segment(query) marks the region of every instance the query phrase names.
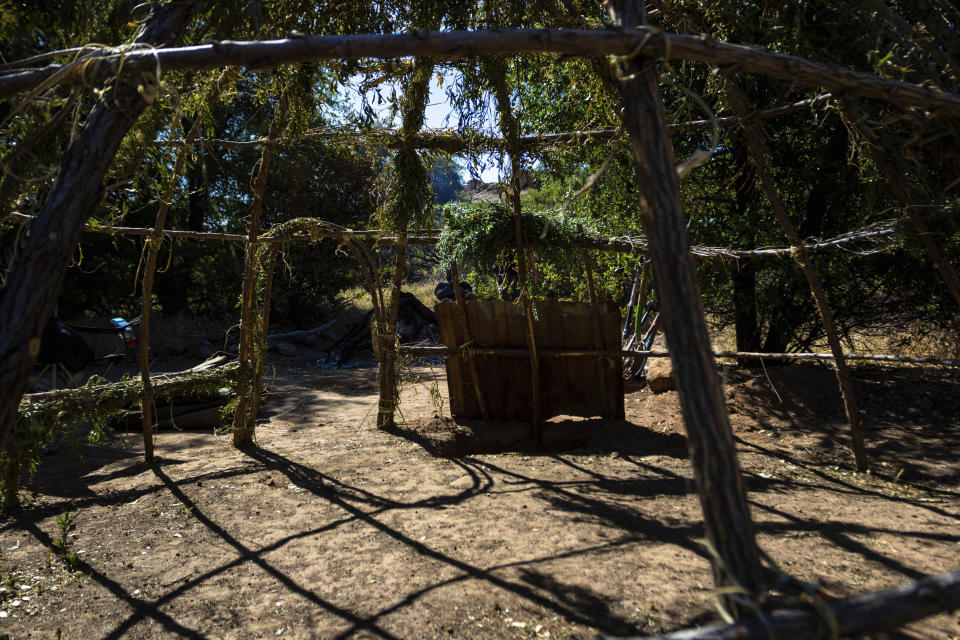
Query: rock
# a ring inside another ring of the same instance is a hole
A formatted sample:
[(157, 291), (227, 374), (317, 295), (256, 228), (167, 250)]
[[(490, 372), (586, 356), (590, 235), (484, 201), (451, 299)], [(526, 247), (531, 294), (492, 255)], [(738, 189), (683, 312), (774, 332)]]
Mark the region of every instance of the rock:
[(650, 360), (647, 371), (646, 379), (648, 387), (655, 393), (660, 393), (671, 390), (675, 388), (673, 374), (672, 364), (670, 358), (656, 358)]
[(298, 352), (296, 348), (293, 344), (285, 342), (277, 342), (272, 344), (273, 348), (282, 355), (290, 357), (296, 356)]

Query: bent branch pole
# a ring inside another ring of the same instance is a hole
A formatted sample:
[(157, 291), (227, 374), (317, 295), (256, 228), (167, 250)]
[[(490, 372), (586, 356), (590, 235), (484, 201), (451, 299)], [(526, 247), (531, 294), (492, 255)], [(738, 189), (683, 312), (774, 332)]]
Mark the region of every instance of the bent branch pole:
[[(148, 104), (137, 88), (140, 83), (119, 81), (97, 100), (84, 123), (78, 127), (62, 156), (58, 173), (37, 218), (32, 225), (24, 259), (17, 264), (0, 292), (0, 447), (4, 443), (16, 420), (18, 401), (27, 388), (31, 369), (39, 352), (41, 332), (54, 310), (57, 296), (84, 222), (100, 202), (103, 190), (102, 181), (123, 138)], [(195, 2), (155, 4), (155, 11), (138, 34), (136, 41), (158, 47), (171, 44), (179, 38), (194, 10)], [(158, 77), (143, 82), (159, 82)]]
[[(265, 344), (262, 320), (256, 313), (256, 292), (257, 282), (264, 268), (261, 264), (258, 239), (261, 232), (260, 220), (266, 183), (276, 144), (269, 144), (264, 147), (254, 185), (253, 199), (245, 255), (241, 304), (240, 337), (238, 359), (241, 369), (237, 384), (237, 400), (233, 423), (233, 445), (239, 449), (253, 444), (256, 419), (260, 404), (260, 380), (256, 377), (262, 373), (262, 363)], [(287, 107), (287, 98), (285, 90), (281, 96), (269, 130), (269, 138), (277, 139), (285, 118)]]
[[(931, 577), (894, 589), (856, 596), (842, 600), (824, 603), (837, 624), (836, 637), (862, 637), (896, 629), (921, 618), (960, 608), (960, 570)], [(812, 610), (787, 610), (768, 614), (761, 619), (751, 618), (734, 623), (679, 631), (659, 636), (643, 636), (643, 640), (766, 640), (771, 637), (780, 640), (806, 640), (832, 637), (822, 615)], [(632, 638), (621, 638), (617, 640), (635, 640)]]
[[(867, 471), (868, 459), (863, 439), (862, 425), (853, 384), (843, 356), (843, 350), (822, 284), (796, 228), (790, 219), (783, 201), (778, 193), (770, 175), (767, 163), (768, 154), (763, 141), (753, 125), (744, 121), (742, 128), (756, 172), (756, 176), (789, 243), (795, 250), (795, 260), (805, 276), (815, 303), (834, 358), (835, 371), (851, 433), (853, 452), (857, 469), (862, 472)], [(726, 83), (726, 95), (737, 113), (747, 115), (745, 99), (733, 80), (728, 79)]]
[[(142, 289), (139, 355), (142, 389), (141, 405), (144, 460), (147, 464), (153, 462), (154, 456), (153, 433), (154, 424), (153, 407), (153, 394), (150, 375), (149, 359), (150, 337), (150, 319), (152, 304), (152, 293), (158, 255), (163, 239), (163, 231), (171, 200), (181, 172), (186, 162), (186, 157), (190, 152), (188, 147), (183, 147), (178, 152), (172, 171), (161, 195), (160, 202), (152, 234), (147, 238), (148, 253), (143, 276)], [(187, 141), (194, 139), (200, 131), (201, 120), (198, 116), (186, 136)], [(170, 131), (171, 136), (179, 125), (180, 115), (179, 110), (175, 115)]]
[[(666, 128), (664, 110), (655, 67), (642, 58), (634, 58), (623, 65), (627, 74), (622, 81), (625, 126), (630, 135), (639, 189), (639, 210), (649, 237), (655, 282), (661, 298), (663, 318), (688, 438), (688, 446), (704, 517), (707, 538), (717, 554), (712, 563), (715, 580), (719, 587), (738, 585), (749, 593), (758, 594), (764, 590), (759, 551), (718, 375), (713, 357), (680, 202), (676, 163)], [(616, 0), (609, 5), (615, 22), (624, 29), (633, 29), (646, 20), (641, 1)], [(736, 602), (730, 597), (725, 600), (732, 610), (737, 611)]]
[(658, 29), (643, 26), (638, 29), (602, 30), (568, 29), (503, 29), (462, 32), (417, 31), (413, 33), (382, 35), (313, 36), (305, 35), (270, 41), (222, 41), (200, 45), (145, 51), (124, 51), (121, 71), (119, 53), (94, 53), (67, 65), (52, 65), (36, 70), (0, 74), (0, 100), (37, 87), (59, 73), (56, 83), (98, 83), (120, 71), (126, 73), (150, 71), (159, 64), (165, 70), (207, 69), (234, 66), (245, 66), (254, 70), (325, 59), (390, 58), (417, 56), (452, 58), (483, 55), (552, 53), (588, 56), (615, 54), (697, 61), (722, 68), (728, 72), (747, 72), (770, 76), (795, 84), (824, 88), (850, 96), (861, 96), (904, 107), (921, 107), (952, 115), (960, 115), (960, 96), (934, 88), (881, 78), (873, 74), (775, 52), (761, 47), (727, 43), (700, 36), (666, 33)]

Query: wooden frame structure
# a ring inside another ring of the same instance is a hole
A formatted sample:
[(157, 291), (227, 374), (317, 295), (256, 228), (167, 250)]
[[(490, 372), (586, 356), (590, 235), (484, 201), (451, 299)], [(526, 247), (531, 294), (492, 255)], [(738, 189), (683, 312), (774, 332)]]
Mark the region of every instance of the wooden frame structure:
[[(146, 51), (97, 49), (68, 64), (0, 74), (0, 99), (35, 87), (80, 82), (97, 84), (119, 73), (149, 73), (159, 64), (165, 69), (204, 69), (255, 64), (258, 68), (330, 58), (481, 55), (539, 53), (616, 56), (626, 125), (639, 183), (638, 203), (663, 308), (664, 328), (668, 338), (708, 540), (717, 553), (713, 568), (718, 587), (737, 587), (751, 597), (763, 592), (766, 584), (704, 318), (679, 197), (678, 180), (655, 69), (648, 61), (658, 56), (702, 62), (740, 73), (758, 73), (905, 107), (921, 105), (944, 115), (960, 115), (960, 96), (761, 49), (661, 31), (648, 26), (642, 3), (613, 0), (609, 6), (615, 28), (601, 31), (569, 29), (508, 29), (462, 33), (423, 32), (385, 36), (297, 36), (270, 42), (221, 42), (189, 47), (172, 47), (192, 13), (188, 3), (157, 5), (136, 39)], [(49, 197), (33, 222), (29, 249), (54, 256), (29, 273), (13, 273), (0, 301), (27, 300), (22, 309), (0, 303), (0, 390), (19, 399), (26, 373), (36, 355), (41, 324), (52, 310), (65, 262), (78, 239), (86, 214), (99, 196), (99, 184), (132, 120), (148, 106), (141, 89), (120, 86), (93, 108), (82, 131), (70, 141)], [(254, 196), (254, 220), (245, 239), (221, 236), (215, 239), (245, 241), (247, 249), (242, 301), (241, 378), (254, 394), (262, 371), (255, 354), (262, 351), (269, 322), (269, 296), (275, 253), (262, 239), (256, 216), (277, 134), (273, 127), (264, 148)], [(414, 238), (403, 224), (391, 239), (399, 246), (389, 309), (375, 273), (365, 273), (377, 315), (381, 367), (392, 378), (396, 359), (395, 319), (404, 249)], [(517, 224), (516, 253), (522, 279), (526, 277), (524, 240), (520, 227), (518, 156), (524, 145), (510, 110), (507, 87), (501, 77), (497, 90), (505, 147), (510, 153), (512, 169), (510, 195)], [(841, 351), (807, 260), (800, 259), (824, 321), (845, 402), (848, 398), (843, 362), (854, 357)], [(237, 416), (234, 445), (250, 444), (257, 399)], [(527, 352), (536, 372), (537, 358), (605, 354), (602, 348), (580, 353), (549, 353), (537, 346), (530, 326)], [(936, 239), (928, 247), (953, 295), (960, 301), (956, 273), (936, 250)], [(395, 404), (389, 379), (381, 387), (379, 426), (391, 423)], [(0, 442), (6, 437), (16, 417), (16, 403), (0, 403)], [(404, 113), (407, 134), (420, 131), (423, 103)], [(912, 219), (919, 215), (908, 191), (889, 177)], [(783, 224), (792, 253), (805, 257), (806, 249), (793, 230)], [(846, 404), (856, 448), (861, 446), (856, 405)], [(744, 599), (728, 588), (727, 604), (734, 613), (743, 612)], [(148, 233), (154, 243), (166, 233), (162, 216)], [(150, 400), (150, 372), (143, 368), (143, 406)], [(748, 125), (748, 114), (744, 105), (727, 124)], [(407, 135), (400, 149), (413, 150), (418, 139)], [(763, 148), (751, 146), (756, 164), (763, 164)], [(329, 237), (351, 237), (349, 230), (329, 229)], [(193, 129), (182, 138), (184, 147), (196, 141)], [(864, 469), (867, 460), (858, 448), (857, 466)], [(145, 443), (151, 425), (144, 411)], [(528, 297), (523, 304), (530, 323), (531, 307)], [(148, 313), (149, 299), (145, 280), (144, 310)], [(766, 190), (776, 212), (777, 195)], [(532, 375), (535, 397), (539, 381)]]

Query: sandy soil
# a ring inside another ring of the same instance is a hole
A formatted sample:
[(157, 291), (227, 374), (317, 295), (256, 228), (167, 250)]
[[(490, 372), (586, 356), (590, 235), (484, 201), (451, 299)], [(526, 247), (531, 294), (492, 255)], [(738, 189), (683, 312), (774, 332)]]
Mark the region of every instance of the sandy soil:
[[(594, 638), (602, 634), (645, 634), (715, 620), (709, 565), (676, 396), (628, 388), (625, 422), (555, 418), (545, 429), (553, 450), (532, 451), (514, 448), (523, 425), (455, 425), (434, 404), (431, 388), (445, 394), (442, 370), (418, 369), (403, 391), (404, 425), (390, 434), (372, 428), (376, 407), (375, 370), (366, 368), (330, 372), (287, 367), (276, 373), (254, 451), (238, 452), (209, 432), (162, 432), (156, 437), (160, 464), (144, 466), (137, 437), (128, 435), (129, 445), (87, 447), (82, 465), (63, 453), (48, 458), (25, 492), (31, 503), (15, 516), (0, 520), (0, 634), (15, 638), (439, 638)], [(725, 388), (760, 545), (784, 570), (838, 597), (886, 588), (960, 566), (960, 379), (954, 374), (860, 368), (857, 375), (876, 472), (867, 476), (852, 472), (841, 408), (831, 371), (818, 366), (727, 372)], [(956, 612), (914, 623), (901, 638), (959, 638), (960, 620)], [(66, 537), (73, 566), (60, 558), (53, 544), (61, 536), (56, 516), (69, 512), (77, 527)]]

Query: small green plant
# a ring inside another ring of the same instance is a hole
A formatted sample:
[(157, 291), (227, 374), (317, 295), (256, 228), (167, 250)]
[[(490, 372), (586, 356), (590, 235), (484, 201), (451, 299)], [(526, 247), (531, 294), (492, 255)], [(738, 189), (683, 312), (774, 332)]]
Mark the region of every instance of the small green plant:
[(444, 401), (443, 395), (440, 389), (438, 381), (434, 380), (429, 389), (429, 391), (432, 403), (439, 417), (443, 416)]
[(60, 559), (71, 569), (75, 568), (78, 561), (77, 554), (69, 552), (69, 547), (71, 543), (69, 536), (76, 528), (76, 522), (69, 512), (57, 516), (56, 522), (59, 528), (59, 539), (53, 541), (52, 545)]

